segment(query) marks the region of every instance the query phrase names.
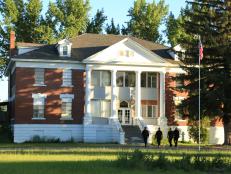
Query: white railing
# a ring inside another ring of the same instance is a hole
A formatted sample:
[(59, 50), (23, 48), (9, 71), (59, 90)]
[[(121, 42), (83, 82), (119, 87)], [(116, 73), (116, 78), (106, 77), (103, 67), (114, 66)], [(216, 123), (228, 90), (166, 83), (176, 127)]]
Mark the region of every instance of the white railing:
[(147, 126), (144, 121), (143, 119), (137, 118), (137, 124), (139, 127), (142, 132), (146, 126), (147, 128)]
[(116, 134), (116, 139), (119, 144), (125, 144), (125, 134), (118, 119), (110, 119), (110, 124), (115, 127), (116, 132), (117, 136)]

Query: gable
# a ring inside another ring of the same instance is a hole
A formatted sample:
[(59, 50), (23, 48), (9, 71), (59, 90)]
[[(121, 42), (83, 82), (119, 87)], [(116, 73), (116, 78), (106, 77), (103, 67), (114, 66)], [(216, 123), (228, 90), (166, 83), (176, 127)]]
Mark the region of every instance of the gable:
[(87, 58), (82, 62), (87, 63), (91, 63), (108, 64), (112, 64), (133, 65), (147, 65), (166, 66), (170, 64), (170, 63), (162, 58), (156, 54), (145, 48), (141, 45), (134, 41), (128, 38), (126, 38), (121, 41)]

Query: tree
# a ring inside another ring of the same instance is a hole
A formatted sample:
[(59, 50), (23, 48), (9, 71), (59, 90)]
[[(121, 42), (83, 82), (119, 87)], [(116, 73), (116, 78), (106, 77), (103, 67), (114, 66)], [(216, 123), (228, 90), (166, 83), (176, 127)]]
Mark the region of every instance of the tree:
[(181, 14), (178, 18), (175, 18), (172, 12), (171, 12), (168, 17), (166, 21), (166, 28), (165, 32), (168, 40), (168, 42), (172, 47), (175, 46), (180, 43), (182, 39), (188, 37), (184, 29), (184, 22)]
[(127, 31), (125, 30), (128, 34), (132, 35), (139, 38), (155, 42), (160, 42), (162, 41), (162, 37), (158, 30), (160, 26), (168, 12), (168, 6), (166, 5), (164, 0), (160, 0), (157, 4), (154, 0), (152, 3), (147, 3), (146, 0), (136, 0), (133, 7), (128, 11), (128, 15), (130, 19), (127, 23)]
[(50, 44), (57, 42), (57, 40), (78, 35), (86, 30), (88, 11), (89, 13), (89, 1), (79, 0), (56, 0), (56, 2), (50, 2), (48, 10), (45, 17), (41, 15), (42, 8), (42, 4), (41, 0), (30, 0), (26, 1), (22, 0), (2, 0), (0, 3), (0, 69), (0, 77), (3, 76), (5, 70), (7, 65), (9, 54), (8, 56), (10, 31), (14, 30), (16, 34), (16, 42), (23, 42), (46, 43)]
[(187, 2), (187, 6), (184, 12), (183, 19), (185, 24), (184, 27), (185, 32), (190, 36), (190, 39), (183, 39), (181, 42), (182, 47), (186, 49), (184, 61), (182, 60), (184, 64), (182, 67), (187, 73), (183, 74), (178, 77), (178, 80), (184, 81), (188, 81), (187, 85), (182, 86), (177, 90), (183, 90), (189, 92), (188, 98), (181, 103), (180, 108), (188, 108), (190, 118), (198, 119), (198, 96), (199, 92), (198, 85), (199, 81), (198, 74), (198, 36), (200, 34), (204, 49), (204, 56), (202, 61), (201, 59), (201, 76), (200, 80), (201, 86), (200, 93), (201, 91), (201, 116), (209, 115), (212, 118), (219, 116), (223, 120), (225, 133), (225, 144), (228, 144), (229, 138), (229, 134), (231, 130), (231, 61), (230, 57), (231, 53), (231, 20), (230, 22), (231, 14), (231, 2), (227, 0), (222, 1), (220, 0), (195, 0), (192, 2)]
[(101, 10), (97, 10), (96, 14), (95, 14), (94, 18), (90, 19), (92, 20), (88, 22), (86, 32), (89, 33), (98, 33), (96, 34), (102, 33), (103, 29), (104, 22), (108, 19), (107, 18), (104, 14), (104, 10), (102, 8)]
[(86, 30), (87, 26), (88, 17), (88, 13), (90, 9), (89, 4), (89, 0), (56, 0), (56, 2), (50, 2), (49, 8), (47, 14), (54, 23), (55, 28), (52, 28), (54, 32), (55, 34), (56, 32), (58, 39), (65, 38), (70, 38), (76, 36), (81, 33), (82, 33)]
[(120, 33), (120, 29), (119, 24), (116, 26), (115, 27), (114, 21), (113, 17), (111, 20), (111, 24), (109, 26), (108, 23), (105, 30), (107, 34), (112, 34), (119, 35)]
[(36, 30), (39, 27), (40, 23), (40, 15), (42, 8), (42, 4), (40, 0), (31, 0), (27, 2), (25, 2), (22, 0), (4, 0), (0, 2), (0, 10), (1, 14), (0, 23), (0, 58), (1, 56), (0, 63), (0, 77), (3, 75), (8, 61), (7, 56), (8, 58), (9, 42), (9, 34), (12, 29), (16, 32), (17, 40), (17, 41), (26, 42), (34, 42), (38, 41), (38, 34)]

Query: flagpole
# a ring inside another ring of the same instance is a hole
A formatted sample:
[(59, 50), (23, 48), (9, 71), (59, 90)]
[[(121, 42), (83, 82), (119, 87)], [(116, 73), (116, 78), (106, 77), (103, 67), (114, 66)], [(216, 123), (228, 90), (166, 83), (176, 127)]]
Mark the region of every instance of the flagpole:
[(201, 39), (199, 34), (199, 57), (198, 55), (199, 59), (199, 106), (198, 110), (199, 118), (199, 148), (198, 146), (199, 150), (198, 148), (199, 152), (201, 150), (200, 143), (201, 142), (200, 139), (201, 139), (200, 134), (201, 130), (200, 129), (200, 107), (201, 103), (200, 98), (200, 87), (201, 89), (200, 78), (201, 78), (200, 75), (201, 77), (200, 72), (200, 62), (201, 60), (200, 55), (201, 57), (200, 53), (200, 49)]

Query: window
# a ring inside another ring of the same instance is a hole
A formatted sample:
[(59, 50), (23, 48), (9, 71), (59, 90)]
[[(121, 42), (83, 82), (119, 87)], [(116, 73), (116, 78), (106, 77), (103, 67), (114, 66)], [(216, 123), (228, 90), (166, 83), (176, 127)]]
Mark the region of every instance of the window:
[(175, 119), (182, 119), (182, 115), (183, 116), (180, 111), (177, 107), (179, 105), (183, 102), (181, 101), (185, 99), (185, 97), (181, 97), (179, 96), (177, 97), (173, 97), (174, 102), (176, 107), (175, 112)]
[(156, 105), (142, 105), (142, 117), (153, 118), (157, 116), (156, 107)]
[(72, 117), (72, 101), (74, 97), (74, 95), (72, 94), (61, 94), (60, 97), (62, 101), (61, 110), (62, 111), (61, 115), (61, 119), (65, 120), (66, 119), (71, 119)]
[(117, 72), (117, 77), (116, 82), (117, 80), (117, 86), (120, 87), (135, 87), (135, 78), (136, 80), (135, 76), (135, 72)]
[(72, 84), (72, 70), (70, 69), (64, 69), (63, 72), (63, 86), (71, 86)]
[(34, 94), (32, 95), (33, 101), (33, 119), (43, 119), (44, 117), (44, 108), (46, 95), (42, 94)]
[(63, 46), (63, 56), (67, 56), (68, 54), (68, 46)]
[(94, 86), (99, 86), (97, 87), (101, 86), (99, 87), (110, 86), (111, 84), (111, 72), (109, 71), (102, 71), (94, 70), (92, 71), (92, 75), (91, 84)]
[(97, 100), (93, 99), (92, 101), (91, 99), (91, 112), (93, 116), (98, 117), (110, 117), (111, 113), (111, 101), (109, 100)]
[(142, 72), (141, 75), (141, 87), (148, 88), (156, 88), (157, 77), (157, 73), (153, 72)]
[(120, 50), (119, 52), (119, 56), (133, 57), (134, 55), (134, 51), (130, 50)]
[(35, 84), (38, 85), (44, 85), (44, 69), (40, 68), (36, 68), (35, 71)]

